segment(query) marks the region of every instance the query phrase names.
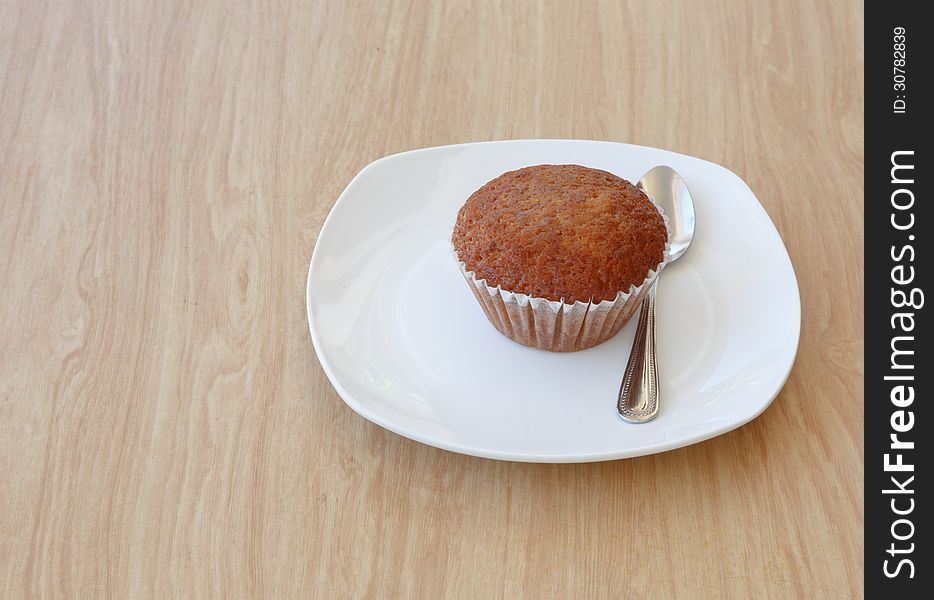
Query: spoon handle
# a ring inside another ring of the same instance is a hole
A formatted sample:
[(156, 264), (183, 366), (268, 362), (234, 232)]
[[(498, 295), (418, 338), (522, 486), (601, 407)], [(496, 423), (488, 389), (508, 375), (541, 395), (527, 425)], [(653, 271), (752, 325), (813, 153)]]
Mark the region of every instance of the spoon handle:
[(657, 414), (659, 401), (657, 371), (655, 313), (657, 279), (652, 285), (643, 301), (639, 320), (630, 355), (618, 396), (618, 413), (623, 420), (632, 423), (643, 423), (654, 419)]

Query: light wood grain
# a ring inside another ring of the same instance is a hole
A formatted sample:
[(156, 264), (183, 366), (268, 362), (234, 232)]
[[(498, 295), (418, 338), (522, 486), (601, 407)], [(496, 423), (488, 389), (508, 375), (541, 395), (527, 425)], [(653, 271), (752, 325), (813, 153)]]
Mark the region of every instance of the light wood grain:
[[(862, 89), (862, 3), (846, 0), (823, 2), (519, 2), (396, 0), (391, 2), (59, 1), (14, 0), (0, 3), (0, 597), (203, 597), (852, 598), (862, 594)], [(530, 136), (605, 139), (669, 148), (723, 164), (741, 175), (758, 195), (786, 242), (801, 286), (803, 334), (794, 372), (772, 407), (752, 424), (711, 441), (656, 456), (600, 464), (555, 466), (503, 463), (445, 453), (386, 432), (350, 411), (331, 388), (312, 352), (303, 299), (306, 269), (317, 233), (338, 193), (361, 167), (380, 156), (421, 146)]]

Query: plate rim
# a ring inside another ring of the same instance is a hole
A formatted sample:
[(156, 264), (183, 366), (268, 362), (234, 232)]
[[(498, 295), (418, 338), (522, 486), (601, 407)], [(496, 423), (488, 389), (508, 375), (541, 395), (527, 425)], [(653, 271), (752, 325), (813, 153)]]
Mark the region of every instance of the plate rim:
[[(517, 139), (477, 141), (418, 148), (386, 155), (370, 162), (358, 171), (341, 192), (328, 213), (315, 239), (306, 279), (305, 294), (306, 314), (315, 355), (329, 381), (345, 404), (365, 419), (400, 436), (440, 449), (482, 458), (506, 461), (557, 464), (599, 462), (651, 455), (689, 446), (714, 438), (744, 426), (765, 412), (784, 388), (796, 361), (800, 343), (801, 317), (800, 291), (797, 277), (791, 257), (779, 231), (758, 198), (740, 176), (725, 166), (705, 159), (661, 148), (606, 140), (591, 140), (571, 138)], [(406, 155), (470, 146), (518, 143), (563, 143), (576, 142), (617, 145), (666, 153), (704, 162), (724, 171), (745, 188), (777, 236), (792, 274), (794, 298), (793, 308), (796, 313), (793, 348), (779, 384), (766, 402), (734, 421), (694, 435), (634, 448), (597, 453), (557, 454), (495, 450), (448, 441), (398, 426), (365, 407), (342, 385), (321, 349), (321, 343), (312, 310), (312, 277), (318, 255), (319, 242), (326, 232), (335, 212), (342, 203), (355, 182), (377, 164)]]

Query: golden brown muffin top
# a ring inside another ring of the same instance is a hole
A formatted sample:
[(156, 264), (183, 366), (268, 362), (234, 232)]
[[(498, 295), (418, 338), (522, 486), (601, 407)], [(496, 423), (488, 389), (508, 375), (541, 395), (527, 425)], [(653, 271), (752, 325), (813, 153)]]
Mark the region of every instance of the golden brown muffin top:
[(648, 273), (662, 261), (668, 235), (661, 215), (643, 192), (628, 182), (610, 173), (577, 165), (537, 165), (505, 173), (487, 183), (471, 195), (459, 211), (452, 239), (458, 257), (478, 279), (485, 279), (488, 285), (506, 290), (568, 303), (613, 300), (617, 294), (643, 282)]

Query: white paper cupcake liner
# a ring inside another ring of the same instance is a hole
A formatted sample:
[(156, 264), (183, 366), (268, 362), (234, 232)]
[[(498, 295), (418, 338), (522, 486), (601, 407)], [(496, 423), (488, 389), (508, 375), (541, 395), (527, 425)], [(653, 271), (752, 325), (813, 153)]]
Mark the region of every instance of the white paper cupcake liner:
[[(490, 287), (484, 279), (478, 279), (473, 271), (469, 271), (452, 248), (463, 275), (491, 324), (503, 335), (523, 345), (555, 352), (572, 352), (592, 347), (616, 335), (635, 313), (656, 278), (666, 265), (670, 246), (666, 241), (663, 261), (651, 270), (640, 285), (618, 293), (615, 299), (602, 301), (598, 303), (578, 301), (571, 304), (504, 290), (500, 286)], [(668, 217), (661, 208), (653, 202), (662, 215), (669, 240), (671, 235)]]

